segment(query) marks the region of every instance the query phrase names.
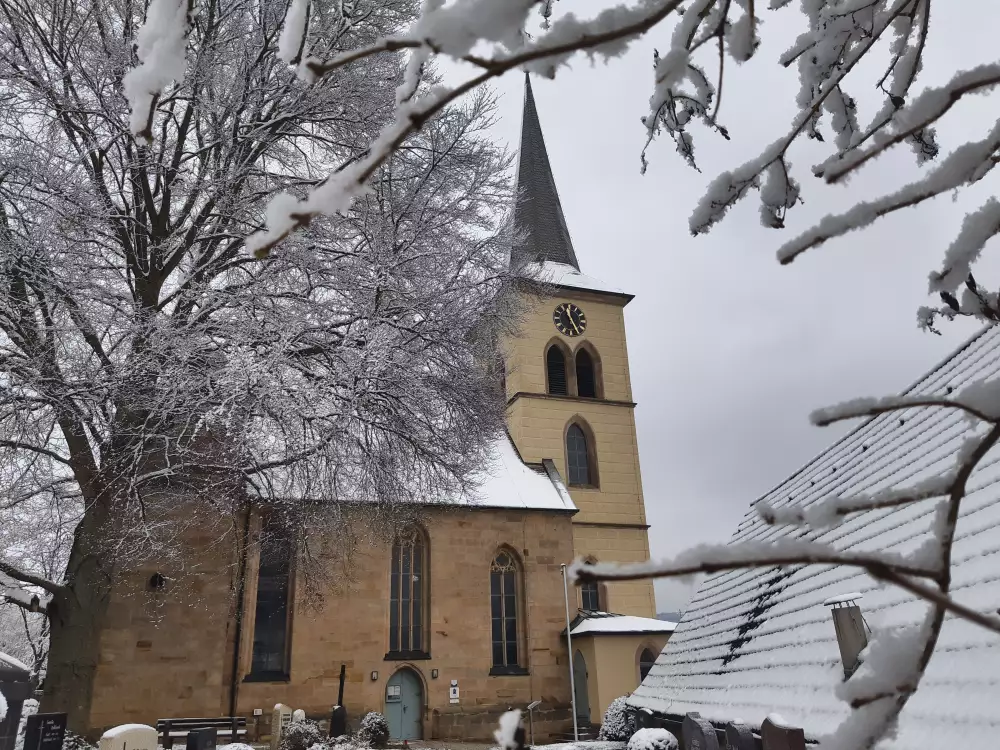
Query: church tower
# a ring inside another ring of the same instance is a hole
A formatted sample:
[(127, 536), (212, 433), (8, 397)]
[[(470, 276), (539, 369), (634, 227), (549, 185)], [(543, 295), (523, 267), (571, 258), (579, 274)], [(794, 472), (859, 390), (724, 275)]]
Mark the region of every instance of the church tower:
[[(640, 562), (650, 557), (640, 471), (624, 322), (624, 308), (633, 297), (582, 273), (568, 230), (548, 158), (530, 82), (526, 81), (517, 182), (518, 193), (514, 216), (520, 242), (512, 249), (512, 263), (529, 263), (553, 289), (552, 295), (533, 300), (519, 335), (506, 342), (506, 381), (509, 431), (524, 461), (534, 465), (551, 458), (566, 484), (579, 511), (573, 521), (575, 556), (600, 562)], [(586, 586), (578, 590), (579, 608), (647, 617), (656, 616), (652, 582), (638, 581)]]

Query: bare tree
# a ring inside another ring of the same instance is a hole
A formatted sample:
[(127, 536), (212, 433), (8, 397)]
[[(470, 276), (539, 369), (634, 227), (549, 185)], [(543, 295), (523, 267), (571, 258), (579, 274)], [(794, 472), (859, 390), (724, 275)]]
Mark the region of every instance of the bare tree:
[[(960, 144), (942, 158), (933, 127), (964, 97), (991, 92), (1000, 84), (1000, 63), (985, 49), (983, 64), (969, 71), (951, 71), (947, 83), (918, 92), (916, 87), (927, 48), (932, 43), (931, 0), (803, 0), (801, 7), (807, 28), (776, 61), (799, 71), (798, 111), (788, 129), (760, 154), (715, 179), (688, 222), (693, 235), (710, 231), (739, 200), (758, 189), (763, 225), (779, 230), (804, 190), (788, 160), (789, 147), (802, 138), (830, 144), (828, 156), (811, 171), (827, 184), (839, 184), (888, 151), (900, 146), (912, 149), (925, 176), (878, 199), (826, 219), (780, 246), (777, 259), (784, 265), (827, 240), (864, 227), (889, 214), (995, 176), (1000, 154), (1000, 121), (981, 123), (979, 139)], [(740, 0), (637, 0), (607, 9), (586, 20), (567, 13), (553, 20), (553, 0), (468, 0), (447, 4), (430, 1), (407, 32), (383, 37), (367, 47), (328, 57), (313, 50), (297, 63), (302, 81), (324, 80), (389, 50), (411, 50), (411, 73), (440, 55), (472, 65), (476, 72), (457, 85), (398, 100), (395, 118), (378, 133), (365, 157), (301, 199), (275, 198), (266, 228), (249, 240), (261, 255), (280, 247), (316, 217), (352, 204), (380, 165), (435, 113), (491, 79), (516, 69), (552, 77), (578, 52), (608, 60), (623, 53), (637, 38), (666, 30), (666, 53), (656, 55), (654, 86), (643, 122), (648, 144), (666, 134), (686, 162), (695, 167), (693, 131), (696, 124), (726, 139), (730, 136), (719, 117), (727, 60), (740, 63), (759, 53), (760, 2)], [(921, 565), (885, 555), (862, 555), (807, 542), (698, 548), (667, 562), (622, 568), (579, 565), (580, 578), (614, 579), (685, 575), (743, 567), (803, 563), (853, 565), (930, 603), (926, 622), (906, 636), (905, 651), (912, 667), (897, 685), (869, 685), (852, 701), (853, 712), (837, 736), (850, 736), (858, 747), (871, 748), (887, 733), (918, 685), (935, 645), (946, 612), (1000, 633), (1000, 618), (961, 605), (949, 595), (955, 526), (971, 472), (1000, 437), (995, 387), (945, 399), (860, 401), (813, 415), (818, 424), (916, 406), (963, 409), (983, 427), (972, 431), (951, 472), (933, 483), (873, 497), (837, 498), (809, 510), (829, 521), (862, 511), (944, 497), (934, 548)], [(931, 290), (942, 302), (918, 311), (920, 326), (933, 331), (937, 319), (966, 315), (992, 322), (1000, 320), (1000, 299), (970, 273), (985, 244), (1000, 232), (1000, 203), (992, 196), (968, 218), (931, 278)], [(865, 119), (850, 91), (862, 62), (880, 53), (885, 62), (874, 82), (883, 104)], [(770, 523), (811, 523), (801, 512), (759, 508)], [(312, 43), (308, 28), (290, 18), (287, 37), (303, 50)], [(544, 20), (538, 33), (527, 34), (537, 5)], [(785, 12), (791, 0), (772, 0), (769, 11)], [(313, 7), (305, 0), (295, 3), (300, 18)], [(879, 661), (878, 643), (869, 659)]]
[[(195, 5), (101, 0), (65, 3), (0, 0), (0, 486), (0, 586), (9, 606), (46, 613), (50, 639), (43, 709), (66, 711), (75, 730), (86, 728), (101, 625), (115, 582), (147, 560), (183, 560), (185, 532), (192, 527), (231, 528), (250, 502), (277, 504), (298, 529), (317, 507), (366, 502), (385, 511), (462, 489), (503, 424), (504, 407), (493, 367), (496, 342), (517, 320), (502, 212), (508, 205), (508, 156), (485, 138), (495, 104), (486, 92), (427, 121), (420, 133), (374, 171), (364, 196), (340, 217), (317, 218), (272, 258), (260, 261), (246, 252), (243, 238), (261, 226), (269, 198), (277, 189), (301, 196), (366, 157), (368, 143), (393, 114), (399, 83), (406, 80), (412, 97), (435, 81), (405, 73), (397, 54), (374, 55), (344, 74), (302, 87), (283, 59), (285, 1), (211, 0)], [(312, 49), (333, 56), (374, 42), (414, 17), (412, 1), (357, 1), (315, 10), (308, 20)], [(167, 18), (182, 22), (180, 67), (155, 68), (169, 57), (169, 44), (154, 33)], [(138, 122), (126, 97), (147, 97)], [(136, 64), (154, 66), (141, 75), (128, 74)]]

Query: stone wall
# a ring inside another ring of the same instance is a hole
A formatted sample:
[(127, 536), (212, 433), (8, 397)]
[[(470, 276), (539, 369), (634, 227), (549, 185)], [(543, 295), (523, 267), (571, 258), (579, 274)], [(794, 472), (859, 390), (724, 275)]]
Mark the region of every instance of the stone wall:
[[(568, 513), (457, 508), (428, 510), (423, 519), (430, 547), (429, 658), (407, 662), (388, 659), (388, 595), (391, 555), (388, 543), (361, 540), (351, 559), (352, 578), (336, 580), (341, 570), (338, 562), (320, 607), (306, 597), (306, 587), (297, 580), (291, 627), (290, 674), (287, 682), (246, 682), (253, 632), (255, 560), (250, 561), (237, 688), (237, 714), (247, 716), (251, 734), (268, 735), (272, 707), (279, 701), (319, 718), (327, 715), (337, 699), (340, 665), (346, 665), (345, 702), (353, 728), (366, 711), (383, 711), (386, 682), (398, 668), (413, 669), (424, 689), (423, 735), (490, 740), (498, 713), (542, 699), (547, 718), (535, 727), (539, 739), (548, 731), (563, 732), (571, 722), (567, 654), (561, 634), (565, 624), (561, 564), (573, 559), (572, 519)], [(237, 530), (227, 534), (203, 527), (189, 545), (201, 553), (191, 558), (184, 596), (174, 584), (152, 606), (145, 597), (117, 591), (102, 644), (92, 720), (95, 729), (127, 722), (153, 723), (161, 718), (228, 715), (234, 650)], [(489, 565), (501, 545), (516, 553), (523, 567), (523, 675), (491, 676)], [(459, 682), (460, 703), (449, 703), (450, 680)], [(138, 587), (155, 571), (153, 566), (132, 577)], [(254, 708), (263, 712), (255, 725)]]

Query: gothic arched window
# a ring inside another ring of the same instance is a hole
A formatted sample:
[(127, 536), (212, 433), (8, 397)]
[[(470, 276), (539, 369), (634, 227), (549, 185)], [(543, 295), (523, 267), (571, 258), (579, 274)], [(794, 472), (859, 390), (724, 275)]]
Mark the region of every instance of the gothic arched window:
[(569, 426), (566, 435), (567, 465), (569, 484), (575, 486), (596, 486), (596, 476), (593, 459), (592, 448), (588, 443), (588, 439), (584, 431), (579, 424), (574, 423)]
[(546, 353), (547, 393), (557, 395), (568, 395), (566, 357), (562, 349), (556, 345), (551, 345), (548, 349)]
[(512, 552), (502, 548), (493, 558), (490, 569), (491, 636), (493, 673), (515, 672), (520, 670), (520, 619), (519, 604), (521, 585), (521, 572), (518, 562)]
[(578, 396), (589, 398), (597, 398), (598, 394), (596, 368), (594, 360), (590, 353), (585, 349), (579, 349), (576, 354), (575, 359), (576, 377)]
[(643, 681), (646, 677), (654, 664), (657, 656), (648, 648), (643, 648), (639, 658), (640, 681)]
[(427, 545), (424, 534), (418, 529), (412, 529), (396, 537), (392, 549), (390, 592), (389, 641), (389, 653), (402, 657), (427, 653), (427, 637), (425, 624), (428, 612), (427, 579)]

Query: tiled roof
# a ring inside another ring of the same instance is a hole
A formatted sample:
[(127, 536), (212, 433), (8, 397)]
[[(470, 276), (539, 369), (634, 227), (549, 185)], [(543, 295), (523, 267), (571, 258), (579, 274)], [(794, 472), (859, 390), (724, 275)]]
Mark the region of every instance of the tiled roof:
[[(653, 669), (628, 703), (673, 716), (695, 711), (713, 720), (741, 720), (757, 727), (773, 711), (815, 738), (832, 730), (848, 714), (848, 706), (835, 697), (834, 688), (844, 678), (831, 614), (823, 601), (847, 593), (864, 594), (859, 603), (869, 625), (876, 628), (919, 622), (926, 607), (898, 587), (880, 586), (858, 569), (811, 566), (734, 571), (715, 574), (704, 581)], [(954, 409), (913, 408), (869, 419), (760, 499), (776, 506), (806, 506), (830, 495), (852, 495), (892, 487), (904, 487), (950, 468), (963, 437), (969, 435), (969, 422)], [(975, 625), (948, 617), (919, 691), (907, 702), (896, 738), (879, 745), (885, 748), (996, 747), (1000, 733), (1000, 637)], [(1000, 448), (990, 452), (971, 478), (955, 538), (952, 594), (958, 601), (985, 612), (994, 612), (1000, 604)], [(769, 540), (801, 536), (850, 549), (909, 552), (927, 538), (937, 499), (906, 506), (856, 515), (820, 532), (766, 525), (751, 506), (732, 540)], [(986, 328), (906, 392), (912, 394), (946, 394), (969, 383), (1000, 375), (1000, 328)]]
[(512, 260), (515, 264), (545, 261), (553, 261), (569, 265), (579, 271), (579, 266), (562, 209), (548, 157), (530, 82), (526, 74), (525, 95), (516, 186), (517, 192), (514, 221), (520, 240), (512, 249)]

